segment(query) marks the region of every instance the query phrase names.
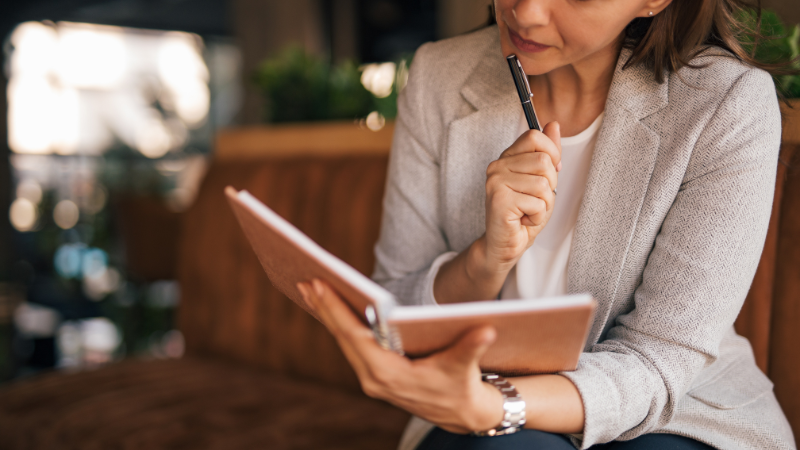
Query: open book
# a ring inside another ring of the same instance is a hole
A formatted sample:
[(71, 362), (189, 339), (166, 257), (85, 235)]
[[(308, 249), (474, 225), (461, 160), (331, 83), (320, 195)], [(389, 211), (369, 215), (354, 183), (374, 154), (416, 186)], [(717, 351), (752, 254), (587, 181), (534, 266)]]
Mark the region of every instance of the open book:
[(228, 186), (225, 193), (243, 229), (264, 269), (274, 286), (310, 313), (295, 284), (318, 278), (330, 284), (373, 331), (377, 342), (383, 347), (410, 357), (421, 357), (446, 348), (467, 331), (475, 327), (487, 324), (494, 325), (498, 337), (480, 361), (481, 370), (508, 375), (517, 375), (574, 370), (584, 346), (596, 305), (594, 299), (588, 294), (539, 299), (470, 302), (429, 306), (400, 306), (391, 293), (327, 251), (246, 191), (239, 192)]

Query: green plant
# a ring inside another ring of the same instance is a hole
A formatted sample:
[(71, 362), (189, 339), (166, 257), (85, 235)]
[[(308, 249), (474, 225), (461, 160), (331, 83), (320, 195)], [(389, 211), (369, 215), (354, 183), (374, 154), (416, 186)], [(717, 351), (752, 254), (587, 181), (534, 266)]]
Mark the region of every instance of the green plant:
[(365, 68), (373, 65), (359, 67), (355, 62), (348, 61), (332, 67), (325, 59), (307, 53), (299, 46), (290, 46), (276, 56), (261, 63), (254, 76), (254, 81), (261, 91), (266, 101), (265, 122), (287, 122), (331, 120), (362, 119), (375, 110), (387, 119), (395, 119), (397, 112), (397, 95), (404, 85), (408, 74), (407, 68), (411, 55), (394, 65), (395, 69), (390, 69), (391, 92), (377, 96), (368, 90), (362, 82), (362, 73)]
[[(800, 70), (800, 25), (796, 25), (788, 29), (780, 19), (776, 13), (770, 10), (762, 10), (760, 29), (763, 38), (756, 42), (751, 34), (745, 32), (741, 39), (744, 48), (752, 54), (759, 61), (772, 64), (793, 61), (791, 69)], [(774, 76), (776, 86), (779, 92), (787, 98), (800, 98), (800, 75), (789, 74)], [(756, 11), (747, 11), (744, 20), (748, 29), (755, 29), (757, 22)]]
[(309, 54), (299, 47), (292, 45), (275, 57), (265, 60), (256, 71), (255, 81), (265, 98), (267, 105), (265, 119), (269, 122), (285, 122), (348, 119), (363, 117), (371, 111), (373, 101), (370, 93), (360, 84), (360, 72), (354, 63), (348, 62), (333, 68), (322, 59)]

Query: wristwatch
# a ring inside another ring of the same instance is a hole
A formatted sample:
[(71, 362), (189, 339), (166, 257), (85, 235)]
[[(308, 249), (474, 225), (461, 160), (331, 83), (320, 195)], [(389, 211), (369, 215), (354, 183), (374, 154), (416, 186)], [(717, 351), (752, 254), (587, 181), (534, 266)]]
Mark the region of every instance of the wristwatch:
[(503, 419), (498, 427), (484, 431), (475, 431), (472, 435), (481, 436), (496, 436), (512, 434), (520, 430), (526, 422), (526, 404), (512, 384), (503, 377), (495, 374), (483, 373), (481, 376), (483, 382), (486, 382), (498, 389), (503, 396), (504, 401), (503, 405), (504, 413)]

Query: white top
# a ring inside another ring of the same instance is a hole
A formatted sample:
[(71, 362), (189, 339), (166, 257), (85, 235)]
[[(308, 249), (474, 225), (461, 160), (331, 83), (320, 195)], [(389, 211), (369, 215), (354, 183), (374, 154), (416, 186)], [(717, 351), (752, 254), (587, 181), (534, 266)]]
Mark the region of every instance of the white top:
[[(587, 129), (575, 136), (562, 138), (562, 169), (558, 176), (557, 196), (554, 211), (548, 223), (537, 237), (534, 243), (523, 255), (509, 274), (500, 294), (501, 299), (526, 299), (566, 295), (566, 268), (572, 242), (573, 232), (587, 181), (591, 159), (604, 115), (602, 112)], [(421, 305), (437, 305), (432, 288), (440, 267), (457, 256), (458, 252), (450, 251), (439, 256), (434, 260), (427, 274), (424, 291), (425, 295), (420, 300)], [(523, 112), (520, 112), (518, 135), (522, 134), (529, 129)]]
[[(566, 274), (567, 262), (571, 246), (573, 232), (586, 185), (591, 159), (604, 114), (601, 113), (587, 129), (575, 136), (561, 139), (562, 151), (562, 169), (559, 173), (555, 208), (549, 221), (535, 240), (533, 245), (525, 252), (509, 275), (501, 291), (500, 299), (536, 298), (566, 295)], [(519, 136), (529, 129), (523, 113), (519, 127)]]

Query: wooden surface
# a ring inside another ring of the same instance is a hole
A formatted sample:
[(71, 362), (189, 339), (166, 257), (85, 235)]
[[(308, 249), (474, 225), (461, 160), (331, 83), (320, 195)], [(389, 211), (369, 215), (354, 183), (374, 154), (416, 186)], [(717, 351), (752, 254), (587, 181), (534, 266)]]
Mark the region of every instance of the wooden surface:
[(795, 99), (790, 101), (793, 107), (792, 109), (784, 105), (781, 105), (784, 118), (783, 125), (783, 140), (784, 144), (800, 144), (800, 99)]
[(365, 155), (388, 155), (394, 131), (394, 123), (388, 122), (380, 131), (372, 131), (353, 122), (320, 122), (316, 123), (242, 127), (222, 130), (218, 134), (215, 147), (215, 160), (222, 161), (257, 160), (264, 158), (310, 156), (335, 157)]

